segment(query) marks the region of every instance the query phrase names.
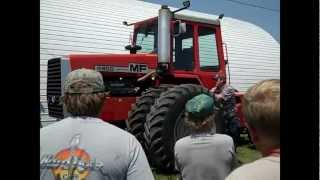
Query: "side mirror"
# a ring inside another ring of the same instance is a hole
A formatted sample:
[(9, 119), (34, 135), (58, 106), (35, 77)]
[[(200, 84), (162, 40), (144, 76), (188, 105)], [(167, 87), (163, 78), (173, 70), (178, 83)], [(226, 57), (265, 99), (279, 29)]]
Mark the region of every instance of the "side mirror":
[(173, 14), (182, 10), (186, 9), (190, 7), (190, 1), (189, 0), (185, 0), (184, 2), (183, 0), (183, 6), (185, 6), (172, 12)]
[(190, 2), (191, 1), (187, 0), (183, 2), (183, 6), (188, 8), (190, 6)]
[(186, 23), (182, 22), (179, 20), (175, 22), (174, 25), (174, 31), (173, 36), (175, 37), (179, 36), (184, 33), (186, 33)]
[(228, 60), (225, 60), (225, 65), (228, 64)]

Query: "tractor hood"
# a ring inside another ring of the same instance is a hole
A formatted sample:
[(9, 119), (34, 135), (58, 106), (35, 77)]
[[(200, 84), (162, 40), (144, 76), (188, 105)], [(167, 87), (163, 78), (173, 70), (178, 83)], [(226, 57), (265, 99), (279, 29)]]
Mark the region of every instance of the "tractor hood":
[(82, 68), (94, 69), (102, 73), (124, 73), (141, 74), (145, 74), (151, 71), (156, 69), (157, 65), (157, 54), (93, 54), (87, 55), (89, 54), (83, 55), (79, 54), (77, 55), (73, 55), (69, 55), (70, 65), (72, 70)]

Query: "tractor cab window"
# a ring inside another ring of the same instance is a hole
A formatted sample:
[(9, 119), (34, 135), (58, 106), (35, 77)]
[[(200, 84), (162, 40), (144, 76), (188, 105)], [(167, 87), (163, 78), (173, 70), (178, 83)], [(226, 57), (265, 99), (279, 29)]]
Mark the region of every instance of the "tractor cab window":
[(215, 33), (214, 29), (205, 27), (199, 27), (198, 32), (199, 53), (200, 70), (204, 71), (218, 71), (219, 67), (219, 62), (217, 50), (216, 39)]
[(174, 68), (180, 70), (185, 70), (190, 71), (194, 69), (194, 58), (193, 39), (193, 30), (191, 25), (187, 24), (186, 27), (186, 33), (181, 34), (178, 36), (173, 38), (173, 60)]
[(145, 24), (141, 26), (136, 29), (136, 45), (138, 45), (142, 47), (142, 49), (137, 52), (147, 53), (151, 53), (156, 52), (157, 42), (157, 21), (151, 23)]

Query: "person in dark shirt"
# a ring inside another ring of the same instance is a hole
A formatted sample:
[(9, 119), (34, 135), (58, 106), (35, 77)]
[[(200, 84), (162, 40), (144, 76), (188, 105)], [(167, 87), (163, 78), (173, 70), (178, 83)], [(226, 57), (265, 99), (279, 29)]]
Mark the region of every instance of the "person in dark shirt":
[(222, 118), (224, 132), (232, 137), (236, 147), (239, 143), (240, 135), (239, 128), (240, 126), (239, 121), (239, 117), (237, 117), (236, 110), (236, 99), (235, 95), (236, 89), (235, 89), (231, 86), (227, 84), (226, 83), (226, 78), (224, 75), (216, 74), (215, 78), (217, 82), (215, 87), (210, 90), (214, 95), (219, 108), (218, 110), (220, 115), (220, 118)]

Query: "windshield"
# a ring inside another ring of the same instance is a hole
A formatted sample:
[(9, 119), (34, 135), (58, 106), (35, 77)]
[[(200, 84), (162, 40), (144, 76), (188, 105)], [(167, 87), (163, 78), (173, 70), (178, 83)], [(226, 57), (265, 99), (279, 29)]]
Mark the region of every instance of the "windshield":
[(136, 28), (135, 33), (135, 38), (136, 42), (135, 44), (140, 46), (143, 48), (138, 52), (145, 53), (152, 53), (156, 52), (157, 44), (157, 25), (157, 21), (154, 21), (154, 22), (146, 24), (141, 25), (140, 27)]

